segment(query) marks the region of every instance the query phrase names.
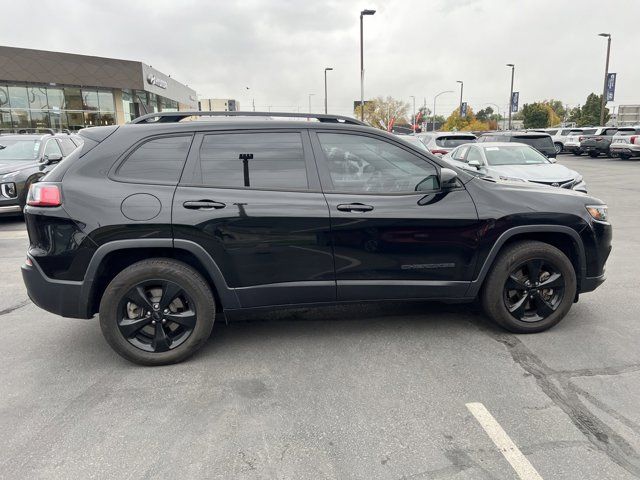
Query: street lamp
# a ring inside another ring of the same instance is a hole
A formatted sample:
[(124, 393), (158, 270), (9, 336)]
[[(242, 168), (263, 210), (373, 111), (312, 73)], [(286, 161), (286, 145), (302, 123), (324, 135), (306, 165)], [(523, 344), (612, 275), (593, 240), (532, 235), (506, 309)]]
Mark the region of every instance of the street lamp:
[(460, 116), (462, 116), (462, 108), (463, 94), (463, 90), (464, 82), (459, 80), (458, 81), (455, 81), (460, 84), (460, 103), (459, 101)]
[(331, 71), (334, 69), (331, 67), (326, 67), (324, 70), (324, 104), (325, 114), (328, 114), (327, 109), (328, 111), (327, 104), (327, 71)]
[(411, 95), (410, 98), (414, 99), (413, 100), (412, 120), (412, 130), (415, 135), (415, 121), (416, 117), (415, 112), (415, 96)]
[(611, 38), (611, 34), (607, 33), (600, 33), (599, 36), (607, 38), (607, 49), (605, 69), (604, 83), (602, 99), (601, 105), (600, 120), (600, 125), (602, 126), (604, 125), (605, 109), (607, 101), (606, 99), (607, 87), (607, 82), (609, 63), (610, 54)]
[(374, 10), (366, 9), (360, 12), (360, 52), (361, 74), (360, 84), (361, 88), (361, 100), (360, 104), (361, 108), (361, 121), (365, 120), (364, 119), (364, 72), (363, 49), (363, 17), (366, 15), (373, 15), (377, 12)]
[(314, 93), (309, 93), (308, 96), (308, 103), (309, 107), (308, 112), (311, 113), (311, 97), (315, 95)]
[(506, 66), (511, 67), (511, 83), (509, 100), (508, 105), (508, 127), (510, 131), (512, 127), (512, 110), (513, 94), (514, 76), (515, 64), (506, 64)]
[(432, 131), (435, 131), (435, 127), (436, 103), (436, 99), (441, 95), (447, 93), (455, 93), (452, 91), (443, 91), (435, 95), (432, 116)]

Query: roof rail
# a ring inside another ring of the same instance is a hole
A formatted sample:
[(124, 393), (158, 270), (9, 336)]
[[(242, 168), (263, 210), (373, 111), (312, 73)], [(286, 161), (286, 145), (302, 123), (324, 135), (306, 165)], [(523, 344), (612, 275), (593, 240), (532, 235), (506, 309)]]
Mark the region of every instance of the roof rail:
[(136, 118), (130, 122), (134, 124), (147, 123), (175, 123), (189, 117), (274, 117), (315, 119), (324, 123), (338, 123), (367, 126), (367, 124), (351, 117), (337, 115), (304, 113), (270, 112), (223, 112), (201, 111), (182, 111), (180, 112), (162, 112), (146, 114)]

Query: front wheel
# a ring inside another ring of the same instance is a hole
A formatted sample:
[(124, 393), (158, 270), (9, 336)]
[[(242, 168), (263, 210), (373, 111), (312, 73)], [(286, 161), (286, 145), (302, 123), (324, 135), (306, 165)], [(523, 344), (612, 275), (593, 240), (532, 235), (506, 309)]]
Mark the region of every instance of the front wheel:
[(567, 313), (571, 307), (576, 293), (577, 283), (575, 271), (571, 262), (563, 252), (549, 244), (536, 241), (525, 241), (508, 246), (500, 255), (486, 279), (481, 296), (483, 307), (490, 318), (509, 331), (516, 333), (533, 333), (543, 331), (557, 324)]
[(563, 146), (561, 143), (555, 142), (557, 143), (554, 143), (555, 152), (556, 154), (560, 154), (563, 150)]
[(113, 279), (106, 289), (100, 304), (99, 315), (101, 329), (106, 340), (117, 353), (130, 361), (143, 365), (165, 365), (182, 361), (199, 349), (209, 338), (214, 324), (215, 306), (211, 288), (199, 273), (185, 264), (169, 259), (160, 258), (140, 261), (126, 268)]

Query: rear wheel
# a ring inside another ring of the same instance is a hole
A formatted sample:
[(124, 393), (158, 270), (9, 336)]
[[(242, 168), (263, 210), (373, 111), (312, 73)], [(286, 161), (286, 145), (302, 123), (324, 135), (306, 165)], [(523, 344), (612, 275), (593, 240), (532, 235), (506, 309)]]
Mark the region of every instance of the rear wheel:
[(561, 143), (557, 142), (555, 143), (554, 144), (555, 152), (556, 154), (560, 154), (563, 150), (563, 146)]
[(517, 333), (531, 333), (543, 331), (557, 324), (569, 311), (576, 293), (577, 285), (575, 272), (572, 263), (563, 252), (546, 243), (534, 241), (525, 241), (509, 246), (500, 255), (487, 278), (481, 296), (482, 304), (489, 317), (508, 330)]
[(621, 159), (626, 160), (630, 159), (631, 157), (630, 155), (621, 153), (620, 152), (619, 156)]
[(590, 151), (589, 154), (590, 157), (595, 158), (599, 156), (599, 152), (597, 151)]
[(579, 150), (573, 150), (572, 153), (577, 156), (581, 156), (582, 152)]
[(113, 279), (106, 289), (100, 304), (100, 324), (105, 339), (116, 352), (132, 362), (144, 365), (162, 365), (180, 362), (198, 350), (210, 336), (214, 324), (215, 307), (212, 293), (207, 283), (198, 272), (186, 265), (170, 259), (151, 259), (138, 262), (126, 268)]

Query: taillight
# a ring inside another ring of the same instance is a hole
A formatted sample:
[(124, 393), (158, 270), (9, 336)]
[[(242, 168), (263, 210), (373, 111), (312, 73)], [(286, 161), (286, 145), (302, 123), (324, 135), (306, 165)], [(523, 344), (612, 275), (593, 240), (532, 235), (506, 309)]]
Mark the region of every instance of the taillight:
[(586, 137), (580, 136), (579, 139), (580, 142), (582, 142), (585, 138)]
[(635, 135), (630, 137), (630, 143), (633, 144), (640, 144), (638, 141), (640, 138), (640, 136), (637, 136)]
[(448, 152), (447, 150), (437, 149), (433, 149), (432, 148), (431, 153), (434, 154), (446, 155)]
[(27, 199), (27, 204), (31, 206), (46, 207), (53, 207), (62, 205), (60, 188), (58, 185), (49, 183), (35, 183), (30, 186)]

